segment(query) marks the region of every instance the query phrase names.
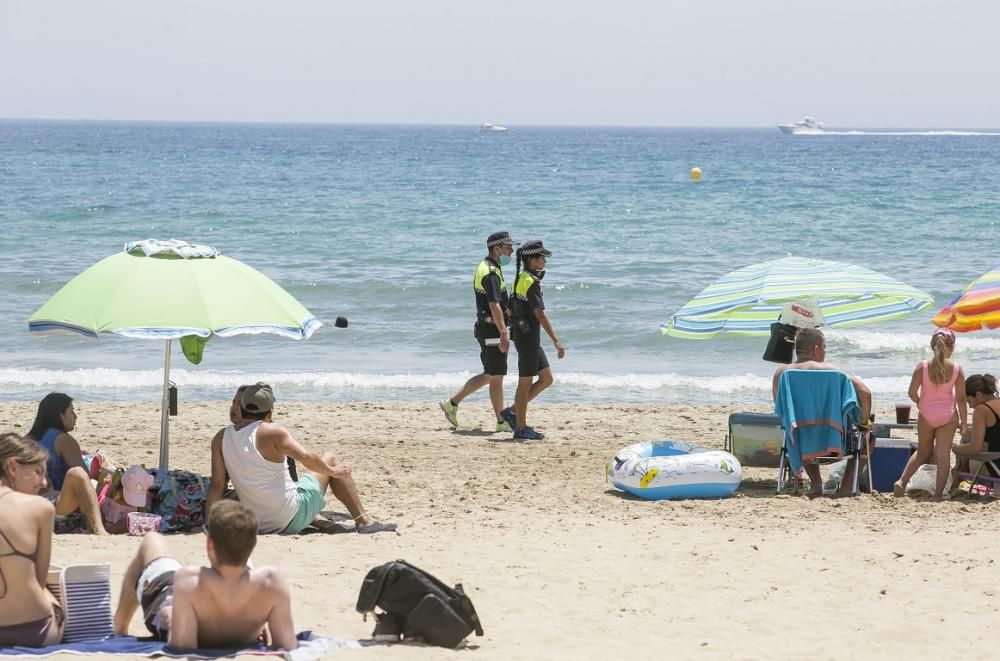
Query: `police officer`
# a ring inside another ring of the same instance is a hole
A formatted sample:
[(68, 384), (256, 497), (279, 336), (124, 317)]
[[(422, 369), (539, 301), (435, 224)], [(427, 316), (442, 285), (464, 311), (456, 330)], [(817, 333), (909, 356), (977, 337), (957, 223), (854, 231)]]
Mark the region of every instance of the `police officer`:
[(517, 266), (512, 301), (512, 318), (513, 338), (518, 354), (519, 377), (515, 397), (514, 410), (506, 409), (500, 413), (514, 429), (513, 440), (542, 440), (545, 436), (527, 424), (528, 403), (553, 383), (552, 371), (544, 351), (541, 346), (541, 330), (545, 331), (552, 341), (559, 359), (564, 357), (565, 351), (546, 313), (541, 286), (547, 261), (552, 252), (545, 248), (541, 240), (525, 242), (517, 252)]
[(462, 400), (488, 383), (490, 398), (496, 417), (496, 432), (514, 431), (501, 415), (503, 408), (503, 379), (507, 372), (507, 354), (510, 342), (507, 317), (509, 306), (508, 294), (501, 267), (509, 263), (515, 243), (506, 230), (492, 233), (487, 239), (488, 255), (480, 262), (474, 274), (473, 283), (477, 312), (474, 334), (479, 344), (483, 372), (471, 378), (450, 398), (438, 402), (452, 428), (458, 426), (457, 408)]

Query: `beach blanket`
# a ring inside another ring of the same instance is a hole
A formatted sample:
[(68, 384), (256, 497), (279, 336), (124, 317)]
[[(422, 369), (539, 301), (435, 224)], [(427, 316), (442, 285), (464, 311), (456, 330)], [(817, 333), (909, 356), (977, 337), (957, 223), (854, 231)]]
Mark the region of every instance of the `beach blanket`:
[(860, 410), (855, 390), (849, 377), (841, 372), (828, 370), (797, 370), (791, 369), (781, 373), (774, 411), (781, 418), (785, 432), (785, 446), (789, 463), (794, 472), (800, 471), (804, 460), (824, 456), (841, 456), (844, 451), (844, 434), (846, 421), (857, 422)]
[(217, 650), (205, 649), (181, 651), (170, 648), (163, 642), (133, 637), (114, 637), (103, 640), (54, 645), (44, 648), (10, 647), (0, 647), (0, 657), (44, 657), (58, 654), (97, 655), (122, 655), (151, 657), (213, 659), (243, 655), (254, 655), (291, 661), (310, 661), (321, 658), (332, 651), (344, 649), (359, 649), (363, 646), (358, 642), (320, 635), (306, 630), (298, 634), (299, 647), (291, 652), (266, 650), (262, 648), (252, 648), (237, 650)]

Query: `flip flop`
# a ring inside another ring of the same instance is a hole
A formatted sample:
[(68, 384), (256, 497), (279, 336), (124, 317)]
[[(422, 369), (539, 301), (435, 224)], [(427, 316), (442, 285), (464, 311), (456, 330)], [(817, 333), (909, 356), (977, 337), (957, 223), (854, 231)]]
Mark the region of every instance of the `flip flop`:
[(370, 524), (364, 526), (360, 525), (356, 526), (356, 531), (360, 534), (372, 534), (382, 532), (387, 532), (396, 531), (397, 525), (393, 523), (375, 521)]

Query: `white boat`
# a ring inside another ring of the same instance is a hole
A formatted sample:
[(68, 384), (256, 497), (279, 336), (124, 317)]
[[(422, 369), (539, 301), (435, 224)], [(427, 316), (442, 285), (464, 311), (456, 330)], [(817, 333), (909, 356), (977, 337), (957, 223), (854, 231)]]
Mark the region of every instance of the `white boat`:
[(807, 116), (802, 120), (793, 124), (780, 124), (776, 126), (784, 133), (791, 134), (816, 134), (824, 132), (823, 123), (812, 117)]
[(485, 123), (480, 125), (479, 130), (483, 132), (505, 132), (509, 129), (503, 126), (495, 125), (489, 123)]

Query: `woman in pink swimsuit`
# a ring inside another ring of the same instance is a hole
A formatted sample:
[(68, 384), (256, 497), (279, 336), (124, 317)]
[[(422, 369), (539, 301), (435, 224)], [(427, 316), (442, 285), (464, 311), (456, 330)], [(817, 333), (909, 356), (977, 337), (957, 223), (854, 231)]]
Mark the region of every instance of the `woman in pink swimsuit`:
[(955, 334), (948, 330), (938, 328), (932, 336), (931, 344), (933, 359), (920, 361), (914, 369), (909, 389), (909, 398), (918, 405), (918, 447), (916, 452), (911, 456), (893, 490), (895, 496), (902, 496), (912, 475), (933, 456), (937, 467), (937, 478), (934, 500), (941, 500), (949, 476), (951, 449), (956, 430), (967, 431), (967, 404), (964, 385), (965, 379), (961, 367), (951, 359), (955, 345)]

